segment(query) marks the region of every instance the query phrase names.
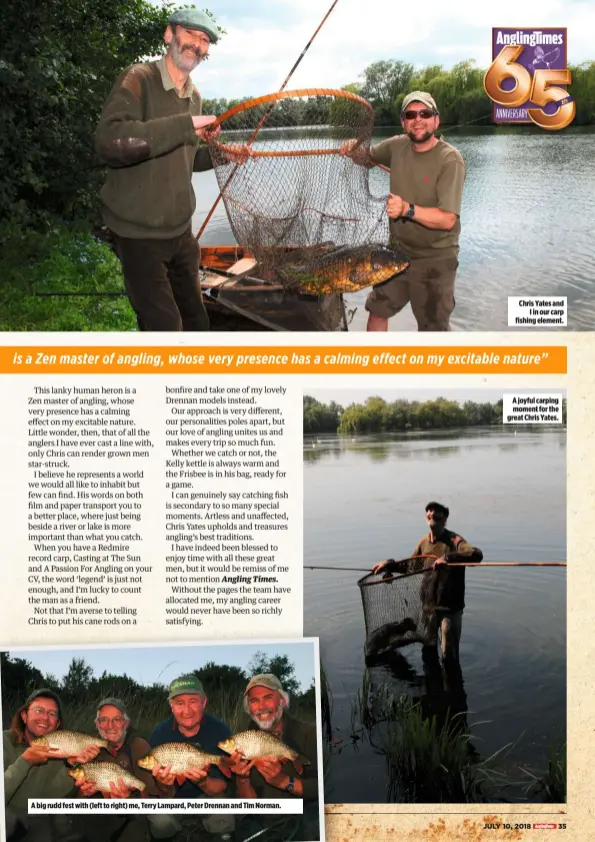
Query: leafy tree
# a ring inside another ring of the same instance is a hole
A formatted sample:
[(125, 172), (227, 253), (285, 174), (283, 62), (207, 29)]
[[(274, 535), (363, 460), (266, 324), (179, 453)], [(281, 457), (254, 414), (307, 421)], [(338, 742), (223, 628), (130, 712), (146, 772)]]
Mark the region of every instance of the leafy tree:
[(246, 672), (237, 666), (221, 665), (211, 661), (206, 664), (201, 668), (194, 671), (203, 684), (207, 696), (216, 691), (224, 691), (234, 695), (241, 695), (248, 680)]
[(0, 64), (0, 117), (3, 128), (0, 138), (0, 164), (3, 174), (0, 190), (0, 223), (26, 225), (50, 221), (53, 215), (63, 220), (94, 219), (103, 172), (94, 154), (94, 133), (103, 104), (118, 75), (128, 66), (159, 54), (163, 47), (163, 34), (174, 5), (169, 2), (157, 7), (146, 0), (47, 0), (43, 3), (25, 3), (15, 0), (5, 0), (0, 6), (0, 38), (3, 48)]
[(14, 699), (17, 703), (17, 707), (24, 702), (27, 697), (35, 688), (47, 686), (43, 674), (28, 661), (18, 657), (11, 657), (9, 652), (0, 652), (0, 666), (2, 678), (2, 694), (4, 698)]
[(82, 659), (73, 658), (69, 666), (68, 672), (62, 682), (62, 688), (64, 695), (72, 698), (80, 696), (88, 693), (93, 675), (93, 669)]
[(366, 67), (363, 73), (362, 95), (372, 103), (377, 113), (377, 122), (385, 122), (391, 118), (391, 108), (395, 99), (409, 90), (414, 71), (413, 65), (405, 62), (393, 60), (379, 60)]
[(269, 658), (263, 651), (257, 651), (248, 665), (248, 672), (250, 677), (264, 673), (270, 673), (276, 676), (280, 681), (284, 689), (292, 696), (296, 696), (300, 695), (300, 685), (295, 676), (295, 667), (287, 655), (276, 655)]

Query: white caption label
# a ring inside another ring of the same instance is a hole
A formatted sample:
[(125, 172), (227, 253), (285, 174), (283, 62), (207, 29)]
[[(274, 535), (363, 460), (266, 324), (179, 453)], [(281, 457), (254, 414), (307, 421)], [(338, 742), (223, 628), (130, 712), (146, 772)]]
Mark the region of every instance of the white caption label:
[(537, 424), (562, 423), (563, 394), (538, 394), (516, 393), (504, 393), (503, 398), (503, 423), (514, 424)]
[(534, 327), (538, 328), (555, 327), (567, 327), (567, 297), (510, 297), (508, 299), (508, 326), (517, 327)]
[(79, 813), (92, 814), (114, 812), (134, 814), (201, 813), (235, 814), (268, 813), (288, 815), (303, 813), (303, 802), (302, 798), (278, 799), (255, 799), (245, 800), (239, 799), (219, 800), (214, 801), (202, 798), (194, 799), (151, 799), (147, 798), (122, 800), (123, 799), (82, 799), (28, 799), (28, 814), (68, 814)]

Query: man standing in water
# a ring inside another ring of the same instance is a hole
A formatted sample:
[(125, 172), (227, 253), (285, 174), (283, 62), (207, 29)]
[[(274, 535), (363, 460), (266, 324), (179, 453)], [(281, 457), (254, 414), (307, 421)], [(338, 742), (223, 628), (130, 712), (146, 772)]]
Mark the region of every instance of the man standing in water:
[[(107, 180), (101, 192), (104, 221), (112, 235), (115, 248), (122, 265), (126, 289), (141, 331), (201, 331), (210, 329), (198, 279), (200, 249), (190, 227), (196, 201), (192, 185), (192, 174), (213, 168), (208, 147), (198, 143), (216, 138), (220, 128), (208, 129), (215, 116), (201, 116), (202, 100), (189, 75), (207, 57), (210, 45), (218, 42), (217, 27), (208, 15), (195, 9), (184, 9), (171, 14), (164, 37), (168, 52), (160, 60), (131, 66), (119, 77), (105, 104), (96, 133), (96, 151), (108, 167)], [(228, 147), (227, 157), (235, 163), (244, 163), (252, 152), (247, 146)]]
[(433, 96), (426, 92), (414, 91), (404, 98), (401, 109), (401, 123), (405, 134), (392, 137), (372, 146), (368, 152), (359, 148), (356, 141), (346, 141), (341, 148), (341, 154), (350, 156), (355, 163), (367, 166), (381, 164), (390, 168), (390, 193), (387, 202), (387, 211), (390, 221), (391, 245), (408, 255), (411, 263), (407, 271), (372, 290), (366, 301), (366, 308), (369, 312), (367, 331), (388, 331), (388, 319), (398, 313), (410, 302), (420, 331), (445, 331), (449, 329), (449, 318), (455, 306), (454, 291), (459, 249), (460, 217), (465, 171), (464, 161), (458, 150), (435, 136), (441, 121)]
[[(420, 592), (424, 617), (424, 635), (429, 646), (437, 646), (439, 629), (441, 636), (441, 650), (444, 658), (458, 659), (463, 613), (465, 605), (465, 567), (456, 565), (466, 562), (479, 563), (484, 558), (481, 550), (468, 544), (460, 535), (445, 528), (450, 511), (444, 504), (433, 501), (428, 503), (425, 509), (429, 533), (420, 540), (412, 554), (412, 558), (423, 556), (439, 557), (426, 559), (425, 563), (428, 573), (424, 574)], [(374, 566), (372, 573), (402, 571), (402, 563), (389, 559)]]

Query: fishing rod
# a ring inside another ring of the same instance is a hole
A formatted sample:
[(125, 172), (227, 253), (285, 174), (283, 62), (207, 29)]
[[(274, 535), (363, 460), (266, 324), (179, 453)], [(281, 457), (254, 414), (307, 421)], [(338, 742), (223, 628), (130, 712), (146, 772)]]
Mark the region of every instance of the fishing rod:
[[(283, 91), (308, 50), (322, 27), (332, 12), (339, 0), (334, 1), (314, 33), (293, 66), (280, 88), (279, 93)], [(217, 197), (202, 225), (196, 237), (199, 240), (210, 220), (224, 193), (238, 169), (237, 163)], [(275, 102), (273, 102), (266, 111), (256, 127), (247, 145), (251, 146), (264, 123), (273, 109)]]
[[(567, 562), (473, 562), (451, 563), (446, 562), (443, 566), (451, 568), (460, 567), (567, 567)], [(311, 565), (304, 565), (304, 569), (311, 570), (324, 570), (343, 571), (372, 573), (371, 568), (359, 568)], [(413, 576), (417, 573), (426, 573), (434, 568), (430, 567), (408, 574)]]

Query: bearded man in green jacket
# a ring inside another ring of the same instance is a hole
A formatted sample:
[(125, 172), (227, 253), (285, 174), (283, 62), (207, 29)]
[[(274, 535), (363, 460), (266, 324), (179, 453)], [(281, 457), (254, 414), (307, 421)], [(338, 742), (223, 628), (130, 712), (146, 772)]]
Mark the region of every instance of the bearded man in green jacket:
[[(106, 182), (101, 192), (104, 220), (121, 263), (127, 294), (136, 313), (139, 329), (146, 331), (204, 331), (210, 328), (202, 297), (198, 276), (200, 251), (190, 226), (196, 203), (192, 182), (192, 173), (213, 169), (209, 151), (205, 143), (216, 138), (220, 127), (209, 129), (216, 117), (202, 115), (202, 100), (189, 75), (207, 57), (210, 46), (218, 41), (218, 30), (209, 15), (195, 9), (178, 10), (170, 17), (164, 36), (168, 51), (160, 60), (133, 65), (120, 76), (105, 103), (96, 132), (96, 151), (108, 168)], [(226, 157), (234, 163), (243, 164), (253, 152), (247, 146), (226, 146)]]

